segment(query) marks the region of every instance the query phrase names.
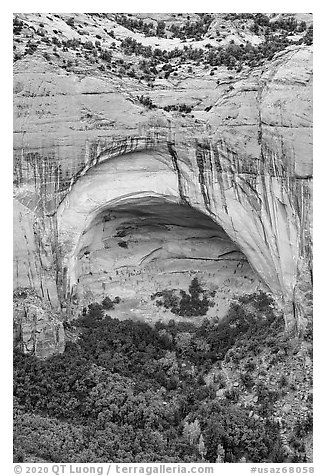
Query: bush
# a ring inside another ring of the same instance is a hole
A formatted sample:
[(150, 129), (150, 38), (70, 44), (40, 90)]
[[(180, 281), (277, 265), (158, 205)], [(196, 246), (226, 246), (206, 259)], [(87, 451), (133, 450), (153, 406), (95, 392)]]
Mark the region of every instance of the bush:
[(311, 412), (309, 412), (306, 416), (302, 418), (297, 420), (294, 427), (294, 435), (298, 438), (302, 439), (304, 438), (313, 431), (313, 416)]
[(157, 106), (155, 105), (149, 97), (141, 95), (137, 97), (141, 104), (142, 104), (149, 109), (156, 109)]
[(108, 50), (104, 49), (106, 50), (102, 50), (100, 54), (100, 58), (105, 61), (110, 63), (112, 59), (112, 52)]
[(18, 60), (22, 59), (23, 55), (20, 53), (15, 53), (14, 56), (14, 62), (18, 61)]
[(32, 42), (29, 40), (27, 43), (25, 53), (27, 55), (33, 55), (34, 53), (37, 49), (37, 44)]
[(83, 45), (85, 49), (90, 50), (91, 50), (95, 49), (94, 44), (93, 45), (92, 41), (86, 41)]
[(88, 305), (88, 310), (89, 308), (88, 314), (90, 317), (95, 318), (102, 319), (104, 315), (103, 313), (103, 309), (101, 305), (95, 302)]
[(73, 38), (74, 39), (70, 39), (65, 42), (63, 41), (62, 43), (66, 48), (70, 48), (75, 49), (80, 47), (81, 41), (79, 39)]
[(20, 20), (16, 15), (13, 21), (13, 33), (18, 35), (20, 34), (22, 29), (24, 25), (24, 24), (22, 20)]
[(287, 387), (289, 382), (288, 383), (288, 378), (284, 375), (283, 374), (279, 380), (279, 387), (282, 388)]
[(74, 27), (74, 19), (75, 18), (71, 17), (67, 20), (66, 19), (66, 24), (72, 27)]
[(102, 304), (103, 309), (108, 310), (113, 309), (114, 307), (115, 302), (113, 301), (112, 301), (108, 296), (103, 299)]
[(206, 314), (210, 306), (214, 304), (208, 297), (209, 293), (202, 288), (197, 278), (193, 278), (189, 286), (189, 295), (183, 289), (177, 294), (172, 290), (165, 290), (152, 295), (152, 300), (156, 297), (162, 297), (164, 301), (157, 301), (157, 305), (161, 306), (162, 305), (167, 309), (171, 310), (171, 312), (177, 315), (187, 317), (202, 316)]
[(244, 367), (245, 369), (246, 370), (250, 372), (256, 369), (256, 365), (254, 361), (250, 360), (246, 362)]
[(252, 377), (249, 373), (241, 373), (240, 375), (240, 379), (243, 386), (244, 385), (247, 389), (251, 389), (253, 387), (254, 383), (254, 381)]
[(25, 460), (25, 456), (24, 452), (21, 448), (15, 451), (14, 449), (13, 463), (23, 463)]

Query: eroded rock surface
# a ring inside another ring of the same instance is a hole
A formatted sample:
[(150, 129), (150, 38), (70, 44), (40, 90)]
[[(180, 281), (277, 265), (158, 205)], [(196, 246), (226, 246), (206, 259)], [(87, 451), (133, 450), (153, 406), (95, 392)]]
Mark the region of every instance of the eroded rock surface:
[(78, 244), (78, 252), (75, 258), (75, 299), (79, 306), (102, 301), (107, 295), (121, 297), (121, 302), (110, 315), (120, 317), (144, 319), (148, 321), (167, 320), (176, 317), (172, 313), (155, 306), (153, 295), (162, 290), (188, 289), (191, 280), (195, 277), (205, 284), (205, 288), (215, 294), (215, 306), (210, 309), (207, 316), (223, 316), (237, 288), (239, 294), (253, 292), (263, 285), (251, 268), (245, 256), (223, 230), (207, 217), (186, 206), (164, 201), (160, 198), (145, 198), (133, 197), (97, 215), (82, 236)]
[[(121, 79), (113, 74), (89, 76), (67, 72), (37, 56), (23, 59), (15, 64), (14, 189), (17, 204), (14, 272), (15, 286), (32, 285), (44, 299), (70, 313), (91, 298), (106, 293), (128, 293), (133, 269), (142, 276), (132, 292), (144, 297), (140, 290), (149, 283), (146, 295), (162, 286), (182, 286), (188, 282), (187, 273), (177, 282), (170, 277), (185, 263), (186, 255), (193, 254), (190, 269), (205, 274), (208, 285), (224, 289), (229, 278), (230, 295), (236, 294), (239, 287), (250, 290), (256, 286), (265, 286), (274, 294), (285, 311), (288, 328), (304, 325), (306, 295), (311, 288), (311, 222), (312, 146), (312, 51), (310, 46), (291, 46), (264, 65), (232, 76), (223, 68), (212, 77), (205, 73), (200, 77), (185, 74), (182, 78), (156, 81), (153, 88), (131, 78)], [(199, 223), (208, 220), (219, 237), (212, 245), (206, 227), (183, 225), (180, 210), (192, 210)], [(193, 104), (192, 115), (163, 111), (164, 105), (181, 103)], [(127, 232), (128, 249), (121, 248), (116, 242), (116, 231), (128, 223), (134, 227)], [(207, 262), (233, 250), (237, 258), (222, 271), (222, 261)], [(146, 94), (157, 107), (153, 111), (138, 102), (139, 94)], [(157, 276), (169, 269), (170, 274), (165, 282), (154, 284)], [(199, 267), (197, 259), (205, 250), (205, 264)], [(121, 267), (125, 270), (121, 279), (114, 275)], [(253, 280), (246, 288), (244, 275)], [(153, 220), (144, 225), (153, 212), (157, 226)], [(243, 264), (243, 272), (237, 275), (239, 262)], [(105, 221), (113, 213), (114, 222)]]
[(36, 294), (33, 289), (17, 289), (14, 295), (14, 335), (15, 345), (21, 349), (24, 353), (31, 353), (40, 358), (46, 358), (50, 356), (64, 351), (65, 345), (64, 328), (58, 314), (50, 306), (43, 302)]

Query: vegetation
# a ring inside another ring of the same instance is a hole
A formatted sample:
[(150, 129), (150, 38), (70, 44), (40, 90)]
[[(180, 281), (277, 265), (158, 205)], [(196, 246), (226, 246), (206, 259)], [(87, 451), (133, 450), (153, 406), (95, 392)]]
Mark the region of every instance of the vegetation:
[(124, 14), (117, 14), (115, 17), (117, 23), (134, 32), (138, 32), (142, 33), (146, 36), (151, 36), (166, 37), (169, 31), (169, 36), (182, 39), (191, 38), (198, 40), (201, 40), (207, 32), (209, 28), (213, 18), (211, 14), (198, 14), (199, 19), (195, 21), (189, 21), (189, 18), (182, 24), (173, 23), (167, 32), (165, 21), (157, 21), (155, 25), (152, 21), (145, 21), (141, 19), (131, 18)]
[[(14, 350), (14, 433), (15, 461), (26, 461), (31, 455), (52, 462), (176, 462), (223, 461), (280, 462), (285, 460), (286, 456), (282, 447), (278, 425), (269, 417), (281, 393), (272, 391), (263, 384), (257, 387), (258, 402), (256, 409), (260, 419), (250, 417), (250, 409), (238, 405), (239, 389), (229, 387), (221, 371), (213, 383), (208, 383), (203, 377), (227, 356), (235, 362), (237, 352), (241, 351), (244, 343), (256, 338), (255, 347), (266, 346), (266, 339), (273, 337), (276, 342), (283, 323), (275, 314), (270, 297), (261, 293), (248, 296), (233, 304), (227, 318), (221, 322), (204, 320), (200, 326), (189, 323), (157, 323), (154, 328), (142, 322), (120, 321), (104, 314), (120, 301), (118, 297), (91, 304), (78, 319), (69, 324), (79, 335), (77, 342), (68, 342), (64, 353), (42, 361)], [(196, 301), (205, 292), (195, 279), (189, 288), (188, 299)], [(255, 383), (252, 374), (242, 376), (242, 388), (252, 388)], [(311, 422), (308, 418), (301, 427), (306, 435), (311, 429)], [(216, 390), (223, 388), (224, 399), (216, 399)], [(294, 445), (299, 433), (299, 428), (294, 435)]]
[(72, 27), (76, 26), (74, 24), (74, 19), (75, 18), (71, 17), (66, 21), (67, 25), (68, 25)]
[[(156, 30), (153, 22), (145, 22), (141, 19), (133, 19), (124, 14), (116, 14), (115, 19), (117, 23), (134, 32), (138, 32), (142, 33), (146, 36), (155, 36), (159, 31), (160, 37), (164, 30), (163, 26), (157, 27)], [(165, 28), (165, 23), (164, 26)]]
[(313, 27), (314, 26), (310, 25), (305, 34), (305, 35), (303, 39), (303, 43), (308, 45), (312, 45), (313, 43)]
[[(279, 426), (271, 416), (276, 412), (278, 404), (288, 390), (296, 391), (297, 383), (293, 384), (284, 368), (293, 350), (283, 331), (284, 325), (282, 315), (277, 315), (272, 298), (262, 292), (243, 297), (232, 304), (224, 320), (193, 319), (189, 322), (157, 323), (154, 327), (130, 320), (120, 321), (107, 315), (121, 300), (108, 296), (100, 303), (91, 303), (77, 320), (65, 324), (79, 339), (67, 343), (64, 354), (41, 361), (16, 349), (14, 353), (14, 401), (15, 461), (23, 462), (34, 456), (50, 462), (197, 462), (201, 461), (218, 462), (288, 462), (282, 442)], [(84, 39), (61, 39), (44, 35), (42, 23), (35, 29), (15, 16), (13, 24), (17, 44), (23, 43), (19, 51), (15, 51), (15, 61), (39, 51), (46, 61), (60, 61), (60, 65), (69, 70), (82, 60), (103, 70), (150, 81), (157, 77), (172, 78), (179, 74), (178, 65), (187, 64), (187, 73), (192, 75), (194, 67), (203, 65), (211, 75), (220, 65), (239, 72), (244, 66), (255, 67), (273, 58), (275, 54), (293, 43), (289, 37), (301, 32), (303, 38), (297, 43), (312, 44), (314, 30), (303, 22), (297, 23), (292, 17), (272, 21), (264, 14), (229, 14), (227, 20), (248, 22), (252, 32), (266, 38), (262, 44), (254, 46), (249, 43), (237, 46), (234, 42), (221, 46), (206, 45), (199, 48), (187, 44), (169, 51), (143, 45), (129, 36), (104, 48), (100, 45), (104, 35), (96, 35), (97, 41)], [(187, 290), (164, 290), (152, 296), (158, 306), (169, 310), (177, 316), (192, 318), (206, 315), (215, 298), (195, 278)], [(146, 22), (119, 14), (116, 20), (131, 30), (151, 35), (201, 39), (211, 28), (211, 15), (201, 14), (198, 20), (168, 26), (163, 22)], [(295, 421), (292, 435), (293, 461), (305, 461), (303, 440), (312, 432), (312, 417), (310, 409)], [(164, 106), (164, 110), (190, 114), (192, 107), (186, 104)], [(142, 95), (137, 98), (148, 110), (157, 108), (150, 97)], [(312, 328), (309, 324), (303, 337), (311, 349)], [(272, 386), (267, 379), (276, 367), (280, 368)], [(238, 387), (231, 382), (226, 367), (231, 368)], [(128, 242), (121, 239), (116, 244), (122, 248), (128, 248)], [(70, 17), (66, 23), (76, 30), (76, 21)], [(244, 394), (249, 397), (247, 407), (240, 402)], [(26, 29), (29, 34), (24, 43), (21, 38)], [(308, 395), (306, 407), (311, 405), (312, 395)], [(116, 50), (125, 54), (126, 58), (117, 57)], [(125, 236), (123, 231), (116, 234), (119, 239)], [(44, 45), (50, 45), (50, 53), (44, 50)], [(112, 38), (116, 37), (113, 31), (106, 32)], [(62, 32), (53, 29), (55, 35)]]
[(171, 312), (177, 315), (190, 317), (207, 315), (206, 314), (209, 308), (215, 304), (210, 300), (208, 296), (209, 295), (208, 291), (204, 290), (200, 284), (197, 278), (193, 278), (189, 287), (189, 295), (182, 289), (178, 295), (174, 290), (166, 290), (156, 293), (151, 296), (154, 299), (161, 296), (164, 300), (157, 300), (155, 305), (164, 307), (171, 310)]
[(179, 26), (178, 24), (172, 24), (170, 29), (173, 36), (180, 38), (184, 40), (188, 38), (192, 38), (196, 40), (200, 40), (204, 37), (208, 30), (211, 24), (213, 17), (211, 14), (199, 14), (201, 18), (199, 20), (191, 22), (187, 20), (184, 25)]
[(16, 16), (15, 17), (13, 21), (13, 32), (15, 35), (19, 35), (20, 34), (22, 29), (24, 25), (23, 21), (21, 20)]
[(189, 113), (192, 111), (192, 107), (183, 103), (184, 104), (176, 105), (168, 105), (163, 108), (166, 111), (178, 111), (181, 113)]
[[(189, 41), (200, 40), (207, 37), (214, 38), (210, 34), (214, 17), (210, 14), (195, 14), (192, 18), (188, 15), (187, 19), (182, 16), (178, 21), (167, 24), (163, 21), (150, 21), (136, 18), (128, 14), (115, 14), (116, 22), (122, 25), (131, 31), (142, 33), (146, 36), (169, 37), (176, 37), (187, 43), (170, 51), (156, 47), (146, 46), (132, 37), (119, 38), (119, 51), (128, 57), (135, 56), (139, 58), (138, 65), (132, 60), (130, 62), (114, 55), (117, 45), (114, 41), (109, 47), (103, 49), (100, 41), (107, 37), (116, 38), (113, 30), (109, 31), (104, 28), (104, 33), (95, 37), (99, 39), (94, 42), (87, 40), (82, 42), (80, 37), (66, 40), (53, 36), (52, 40), (47, 37), (43, 22), (39, 23), (37, 29), (25, 23), (16, 15), (12, 23), (17, 44), (23, 28), (28, 32), (29, 39), (38, 35), (42, 44), (54, 44), (66, 53), (70, 51), (79, 56), (83, 55), (87, 63), (103, 71), (109, 70), (120, 77), (127, 76), (149, 82), (158, 77), (167, 79), (179, 75), (178, 66), (187, 63), (189, 68), (202, 65), (207, 69), (211, 67), (216, 68), (221, 66), (239, 72), (245, 67), (256, 67), (273, 58), (275, 54), (283, 50), (288, 46), (294, 44), (304, 44), (311, 45), (313, 40), (313, 30), (312, 25), (308, 27), (305, 22), (297, 22), (293, 16), (289, 15), (276, 19), (263, 14), (238, 13), (224, 14), (224, 21), (238, 21), (238, 28), (246, 29), (261, 37), (264, 41), (256, 46), (248, 42), (236, 45), (233, 39), (227, 44), (216, 46), (208, 43), (203, 47), (193, 47)], [(15, 61), (26, 55), (32, 55), (38, 50), (37, 45), (29, 40), (25, 50), (20, 48), (14, 55)], [(64, 20), (67, 24), (81, 35), (88, 35), (87, 31), (80, 29), (75, 18), (71, 17)], [(67, 69), (67, 57), (64, 61), (56, 51), (54, 56), (61, 60), (61, 66)], [(222, 24), (219, 31), (215, 31), (216, 37), (221, 40), (221, 31), (226, 27)], [(88, 14), (92, 16), (105, 18), (107, 14)], [(210, 75), (215, 75), (215, 71), (211, 68)], [(60, 33), (57, 29), (53, 33)], [(299, 39), (293, 35), (300, 35)]]
[(157, 106), (154, 104), (153, 103), (151, 99), (147, 96), (146, 96), (140, 95), (142, 96), (138, 96), (138, 98), (139, 102), (149, 109), (156, 109)]

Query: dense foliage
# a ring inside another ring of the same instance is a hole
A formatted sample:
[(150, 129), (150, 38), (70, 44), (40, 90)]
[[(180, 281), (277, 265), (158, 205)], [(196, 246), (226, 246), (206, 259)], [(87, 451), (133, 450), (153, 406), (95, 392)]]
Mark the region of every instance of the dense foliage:
[(189, 286), (189, 294), (183, 290), (180, 290), (179, 293), (174, 290), (164, 290), (151, 295), (152, 299), (159, 297), (163, 298), (156, 301), (156, 306), (162, 306), (169, 310), (176, 315), (181, 316), (193, 317), (196, 316), (203, 316), (207, 314), (209, 307), (214, 305), (213, 301), (209, 299), (209, 295), (214, 296), (216, 292), (210, 293), (201, 286), (197, 278), (193, 278)]
[(142, 33), (146, 36), (150, 36), (167, 37), (167, 36), (179, 38), (183, 40), (187, 38), (193, 38), (199, 40), (201, 40), (207, 32), (209, 28), (213, 18), (211, 14), (203, 14), (198, 14), (198, 19), (194, 21), (190, 21), (190, 17), (188, 14), (188, 17), (184, 24), (172, 23), (166, 31), (166, 25), (164, 21), (160, 20), (154, 23), (151, 21), (145, 21), (142, 19), (132, 18), (127, 14), (116, 14), (115, 17), (116, 22), (128, 29), (134, 32)]
[(233, 305), (226, 319), (221, 322), (204, 320), (200, 327), (190, 323), (157, 323), (154, 328), (142, 322), (120, 321), (106, 315), (105, 310), (118, 303), (119, 299), (105, 299), (101, 305), (95, 303), (77, 320), (67, 325), (80, 336), (75, 342), (69, 342), (64, 353), (43, 361), (16, 351), (14, 355), (15, 437), (15, 461), (23, 461), (31, 455), (53, 462), (96, 462), (105, 461), (128, 462), (174, 462), (219, 461), (234, 462), (245, 459), (249, 461), (284, 461), (284, 455), (281, 446), (279, 428), (266, 414), (266, 408), (273, 407), (273, 400), (264, 394), (257, 410), (261, 416), (258, 420), (250, 418), (250, 409), (237, 406), (237, 395), (229, 390), (223, 400), (216, 398), (216, 391), (224, 383), (210, 384), (206, 378), (207, 372), (235, 348), (235, 342), (248, 342), (256, 335), (257, 344), (267, 336), (277, 335), (282, 328), (282, 321), (274, 315), (272, 301), (265, 294), (255, 294)]

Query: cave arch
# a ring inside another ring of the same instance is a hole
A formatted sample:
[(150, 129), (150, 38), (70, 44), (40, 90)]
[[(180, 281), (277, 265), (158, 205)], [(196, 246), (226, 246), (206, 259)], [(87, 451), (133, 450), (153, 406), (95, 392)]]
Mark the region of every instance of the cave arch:
[(175, 317), (165, 310), (157, 309), (152, 301), (152, 297), (163, 290), (187, 289), (195, 276), (214, 296), (215, 305), (207, 315), (223, 316), (233, 295), (257, 290), (262, 284), (237, 246), (212, 219), (193, 208), (162, 196), (147, 195), (136, 195), (125, 197), (120, 201), (103, 208), (91, 221), (80, 237), (76, 248), (75, 275), (77, 283), (73, 288), (73, 293), (81, 308), (93, 301), (99, 302), (109, 295), (112, 298), (119, 295), (125, 305), (119, 307), (118, 315), (153, 320)]
[(283, 178), (270, 175), (253, 175), (234, 173), (213, 168), (211, 158), (204, 155), (194, 168), (194, 160), (180, 160), (168, 147), (157, 150), (146, 150), (139, 152), (133, 152), (98, 162), (87, 170), (74, 184), (57, 210), (58, 237), (64, 273), (63, 287), (65, 298), (69, 297), (77, 283), (76, 266), (81, 238), (94, 219), (104, 211), (130, 203), (140, 199), (149, 201), (158, 199), (170, 204), (187, 206), (210, 218), (216, 225), (221, 227), (230, 239), (247, 258), (251, 266), (269, 289), (282, 300), (292, 304), (299, 256), (297, 216), (291, 202), (290, 191), (286, 188)]
[(137, 197), (163, 197), (168, 201), (173, 201), (177, 203), (180, 199), (177, 179), (170, 162), (159, 154), (154, 154), (145, 151), (141, 153), (129, 153), (128, 169), (125, 162), (121, 157), (113, 158), (91, 168), (77, 181), (61, 203), (57, 211), (58, 237), (59, 244), (62, 250), (62, 267), (67, 270), (66, 294), (70, 292), (70, 288), (76, 283), (76, 277), (74, 276), (76, 247), (81, 236), (97, 214), (101, 213), (103, 209), (113, 207), (119, 202)]

